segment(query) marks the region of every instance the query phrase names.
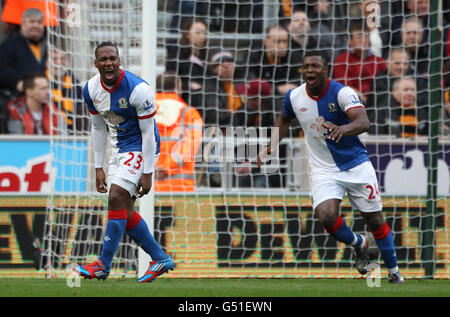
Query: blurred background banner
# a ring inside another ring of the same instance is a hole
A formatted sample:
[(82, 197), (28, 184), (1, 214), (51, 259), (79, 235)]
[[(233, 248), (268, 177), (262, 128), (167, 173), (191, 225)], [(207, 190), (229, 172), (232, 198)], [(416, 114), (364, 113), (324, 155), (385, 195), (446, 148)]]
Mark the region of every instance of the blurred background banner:
[[(171, 273), (169, 278), (297, 278), (306, 277), (355, 278), (359, 276), (353, 267), (352, 249), (326, 237), (317, 219), (313, 215), (310, 198), (301, 196), (248, 195), (157, 195), (155, 202), (155, 237), (169, 255), (177, 259), (177, 270)], [(49, 258), (44, 251), (46, 246), (43, 240), (49, 197), (29, 196), (1, 196), (0, 221), (0, 277), (43, 277), (45, 272), (41, 267), (49, 261), (63, 271), (53, 273), (64, 277), (66, 267), (83, 259), (94, 260), (101, 247), (106, 216), (102, 211), (105, 200), (79, 196), (69, 196), (52, 201), (56, 211), (53, 215), (56, 224), (52, 248), (55, 256)], [(424, 237), (424, 226), (421, 220), (426, 211), (424, 199), (411, 200), (398, 196), (383, 199), (386, 221), (396, 234), (394, 239), (400, 268), (408, 278), (417, 278), (423, 276), (424, 267), (429, 262), (424, 255), (424, 247), (421, 243)], [(436, 278), (448, 278), (450, 274), (448, 266), (449, 259), (448, 234), (449, 224), (448, 201), (439, 200), (437, 207), (435, 239), (436, 257), (434, 262)], [(113, 265), (112, 277), (134, 277), (137, 266), (137, 251), (124, 236)], [(364, 221), (360, 215), (352, 210), (346, 199), (342, 208), (342, 216), (355, 231), (364, 231)], [(375, 249), (371, 249), (372, 260), (380, 264), (381, 260)]]
[[(4, 154), (0, 158), (0, 191), (10, 193), (49, 194), (52, 192), (87, 192), (87, 171), (88, 145), (86, 140), (58, 141), (53, 142), (48, 138), (44, 138), (36, 139), (36, 137), (26, 138), (22, 137), (20, 138), (0, 138), (0, 146)], [(63, 165), (59, 162), (65, 162)]]

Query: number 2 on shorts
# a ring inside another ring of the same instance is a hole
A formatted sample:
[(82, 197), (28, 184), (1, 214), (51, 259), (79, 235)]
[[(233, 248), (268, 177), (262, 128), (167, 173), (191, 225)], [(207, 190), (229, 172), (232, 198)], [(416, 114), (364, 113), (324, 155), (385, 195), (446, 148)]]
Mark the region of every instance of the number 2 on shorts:
[(368, 199), (371, 200), (375, 199), (377, 195), (378, 196), (379, 196), (379, 192), (377, 188), (376, 184), (372, 185), (374, 186), (368, 185), (364, 187), (370, 190), (370, 193)]
[[(140, 169), (142, 160), (143, 160), (142, 156), (139, 154), (138, 153), (137, 158), (136, 165), (133, 166), (134, 169)], [(131, 166), (131, 160), (132, 162), (135, 156), (133, 152), (129, 152), (130, 158), (124, 162), (124, 165), (129, 166)]]

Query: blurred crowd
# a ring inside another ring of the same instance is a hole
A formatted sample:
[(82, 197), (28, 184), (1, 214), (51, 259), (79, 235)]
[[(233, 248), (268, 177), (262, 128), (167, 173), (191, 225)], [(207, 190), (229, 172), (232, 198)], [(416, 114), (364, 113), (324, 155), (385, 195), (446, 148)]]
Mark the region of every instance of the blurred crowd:
[(2, 33), (3, 39), (0, 45), (0, 133), (41, 135), (62, 134), (83, 134), (88, 132), (89, 124), (86, 110), (82, 100), (82, 85), (72, 72), (69, 63), (64, 47), (48, 46), (46, 32), (46, 27), (54, 27), (57, 23), (56, 2), (48, 2), (49, 15), (45, 16), (43, 12), (47, 12), (46, 1), (15, 1), (7, 0), (2, 5)]
[[(428, 134), (429, 98), (432, 54), (431, 45), (438, 41), (441, 47), (442, 94), (441, 131), (442, 135), (450, 135), (450, 59), (449, 4), (444, 0), (442, 32), (431, 28), (431, 0), (384, 1), (380, 0), (311, 0), (291, 1), (279, 0), (277, 22), (268, 25), (264, 23), (264, 0), (255, 0), (241, 4), (231, 1), (227, 4), (203, 0), (175, 0), (171, 9), (172, 17), (169, 31), (180, 36), (167, 39), (164, 72), (157, 79), (157, 102), (162, 112), (158, 119), (163, 130), (176, 123), (183, 129), (187, 126), (204, 129), (214, 127), (207, 136), (210, 137), (228, 127), (271, 127), (282, 106), (285, 92), (302, 84), (301, 72), (303, 55), (308, 50), (322, 50), (327, 53), (330, 78), (352, 87), (365, 105), (371, 124), (369, 134), (409, 138)], [(3, 41), (0, 45), (0, 133), (21, 134), (89, 134), (89, 123), (87, 113), (82, 101), (81, 84), (70, 69), (64, 47), (47, 46), (45, 30), (55, 21), (42, 13), (42, 1), (23, 1), (34, 7), (17, 9), (18, 0), (2, 2)], [(256, 187), (281, 186), (282, 180), (265, 178), (246, 166), (242, 166), (238, 184)], [(247, 47), (216, 45), (208, 36), (219, 32), (250, 34)], [(215, 168), (210, 166), (205, 172), (209, 175), (207, 186), (221, 186), (221, 180), (216, 177)], [(302, 127), (296, 122), (291, 126), (290, 137), (302, 137)], [(198, 139), (206, 136), (200, 133), (190, 133), (190, 146), (200, 147)], [(162, 166), (156, 176), (166, 180), (169, 170)], [(177, 162), (172, 155), (165, 164), (174, 167)], [(183, 175), (191, 174), (190, 168), (178, 170)], [(196, 182), (187, 182), (192, 189)]]
[[(291, 1), (279, 0), (279, 21), (263, 29), (261, 24), (234, 25), (234, 30), (242, 29), (262, 34), (265, 39), (253, 41), (249, 50), (212, 48), (207, 39), (211, 29), (217, 28), (215, 19), (207, 17), (214, 9), (214, 4), (207, 1), (175, 1), (172, 31), (181, 33), (179, 42), (169, 41), (167, 48), (167, 58), (166, 69), (177, 72), (183, 83), (183, 98), (201, 112), (206, 124), (215, 124), (221, 127), (241, 125), (246, 126), (270, 126), (282, 107), (283, 97), (287, 91), (302, 84), (301, 71), (302, 60), (305, 50), (322, 50), (327, 53), (330, 78), (352, 87), (365, 105), (371, 122), (370, 134), (383, 134), (401, 137), (410, 137), (428, 134), (429, 86), (432, 38), (429, 0), (382, 1), (378, 0), (343, 1), (317, 0)], [(434, 41), (440, 41), (443, 59), (442, 72), (448, 67), (450, 51), (448, 9), (444, 8), (443, 31)], [(253, 1), (246, 10), (251, 16), (246, 21), (261, 21), (263, 1)], [(448, 134), (449, 99), (445, 93), (442, 132)], [(253, 95), (240, 86), (269, 84), (262, 94), (258, 89)], [(294, 126), (290, 134), (294, 137), (302, 137), (301, 127)], [(224, 16), (224, 23), (230, 29), (233, 24)], [(447, 90), (448, 86), (444, 75), (442, 89)], [(258, 105), (255, 110), (254, 100), (248, 101), (258, 97)], [(246, 11), (235, 4), (233, 10)], [(249, 115), (256, 110), (259, 119)], [(223, 12), (226, 16), (226, 8), (222, 5)], [(346, 10), (338, 9), (345, 4)]]

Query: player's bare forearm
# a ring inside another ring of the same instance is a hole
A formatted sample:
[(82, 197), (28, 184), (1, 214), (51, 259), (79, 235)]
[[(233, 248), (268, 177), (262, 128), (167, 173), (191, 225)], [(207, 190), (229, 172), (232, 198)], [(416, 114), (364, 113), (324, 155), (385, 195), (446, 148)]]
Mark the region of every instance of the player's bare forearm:
[(355, 136), (368, 131), (369, 127), (369, 121), (366, 116), (359, 116), (353, 121), (352, 121), (348, 124), (342, 126), (344, 136)]
[(349, 124), (343, 126), (344, 130), (344, 135), (347, 136), (355, 136), (368, 131), (369, 129), (369, 123), (368, 119), (367, 121), (361, 118), (357, 120), (353, 121)]
[(138, 196), (141, 197), (149, 193), (152, 186), (152, 174), (154, 173), (147, 173), (142, 175), (138, 185)]
[(274, 146), (278, 146), (279, 142), (286, 136), (289, 130), (291, 119), (287, 117), (282, 113), (276, 118), (274, 125), (274, 129), (275, 128), (277, 132), (273, 133), (271, 139), (269, 146), (273, 150)]
[(106, 193), (107, 191), (107, 187), (105, 175), (103, 168), (95, 168), (96, 174), (96, 187), (98, 192), (102, 193)]
[(263, 159), (269, 154), (277, 147), (279, 143), (287, 134), (289, 130), (290, 123), (292, 119), (287, 117), (282, 113), (276, 118), (274, 125), (275, 131), (272, 131), (271, 138), (269, 145), (258, 154), (257, 159), (257, 163), (258, 167), (261, 167), (263, 163)]
[(332, 140), (332, 141), (339, 142), (342, 136), (356, 136), (369, 130), (370, 123), (367, 116), (366, 111), (362, 108), (352, 108), (346, 112), (351, 122), (344, 125), (338, 126), (331, 122), (327, 121), (323, 122), (321, 125), (329, 131), (328, 138)]

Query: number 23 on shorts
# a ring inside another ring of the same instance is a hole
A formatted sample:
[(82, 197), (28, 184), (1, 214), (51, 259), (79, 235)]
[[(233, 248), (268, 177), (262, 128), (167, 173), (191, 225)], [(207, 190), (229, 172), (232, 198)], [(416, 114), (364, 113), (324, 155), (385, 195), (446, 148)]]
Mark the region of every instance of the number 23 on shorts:
[[(124, 163), (125, 166), (131, 167), (137, 170), (141, 169), (143, 158), (141, 154), (137, 154), (134, 152), (130, 152), (128, 153), (129, 157)], [(135, 159), (136, 157), (136, 161)]]
[(369, 200), (373, 200), (374, 199), (378, 196), (379, 196), (379, 192), (376, 184), (372, 184), (374, 185), (369, 185), (365, 186), (369, 191), (370, 192), (368, 198)]

